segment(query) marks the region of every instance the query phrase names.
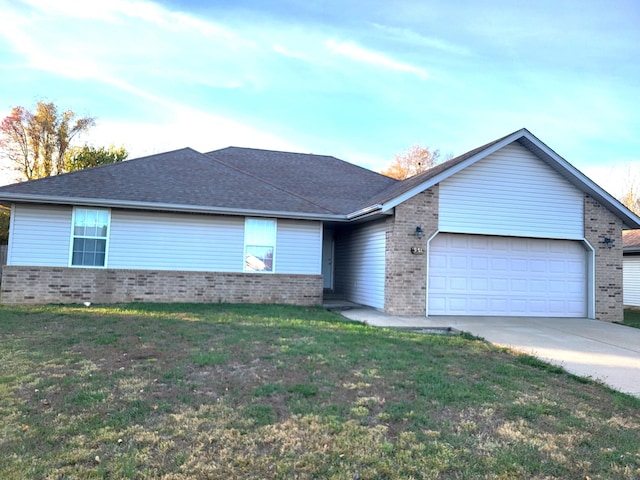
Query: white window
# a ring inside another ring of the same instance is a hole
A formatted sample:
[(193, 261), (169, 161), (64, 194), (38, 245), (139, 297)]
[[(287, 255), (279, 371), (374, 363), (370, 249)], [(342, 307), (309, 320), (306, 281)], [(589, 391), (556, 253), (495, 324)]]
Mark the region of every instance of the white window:
[(74, 208), (71, 254), (71, 258), (70, 262), (72, 266), (80, 266), (103, 267), (106, 265), (106, 258), (108, 234), (110, 218), (110, 210), (100, 209)]
[(275, 264), (276, 221), (272, 219), (252, 219), (248, 218), (245, 222), (245, 263), (244, 270), (252, 272), (273, 272)]

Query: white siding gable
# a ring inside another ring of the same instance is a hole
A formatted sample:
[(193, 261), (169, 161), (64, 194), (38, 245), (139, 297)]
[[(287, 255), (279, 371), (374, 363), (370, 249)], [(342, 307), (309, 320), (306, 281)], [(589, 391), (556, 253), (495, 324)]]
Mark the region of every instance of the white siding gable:
[(69, 263), (69, 255), (72, 214), (72, 207), (58, 207), (23, 204), (16, 204), (13, 210), (10, 237), (11, 244), (8, 252), (7, 265), (27, 265), (40, 266), (67, 267)]
[(321, 274), (322, 248), (322, 224), (317, 222), (286, 220), (278, 220), (277, 232), (275, 273), (302, 274)]
[(243, 270), (243, 257), (244, 217), (230, 217), (125, 211), (112, 210), (108, 268), (204, 271), (238, 272)]
[(584, 202), (582, 193), (527, 149), (513, 142), (440, 183), (440, 195), (439, 229), (443, 232), (484, 234), (569, 239), (582, 239), (584, 234), (583, 219)]

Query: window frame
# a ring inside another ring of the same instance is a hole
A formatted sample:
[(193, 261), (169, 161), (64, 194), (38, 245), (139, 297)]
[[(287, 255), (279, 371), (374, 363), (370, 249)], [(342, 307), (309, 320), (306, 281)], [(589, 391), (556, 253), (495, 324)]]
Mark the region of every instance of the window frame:
[[(244, 225), (244, 239), (243, 256), (242, 263), (243, 261), (242, 271), (245, 273), (268, 274), (276, 273), (276, 255), (277, 233), (278, 223), (276, 218), (266, 218), (246, 217)], [(247, 253), (247, 248), (252, 246), (255, 247), (271, 247), (272, 249), (271, 270), (256, 270), (248, 269), (246, 263)], [(250, 240), (248, 233), (248, 224), (252, 221), (268, 221), (273, 222), (273, 232), (272, 245), (257, 245), (254, 243), (249, 243), (248, 240)]]
[[(80, 206), (74, 206), (72, 213), (71, 229), (69, 251), (69, 255), (68, 266), (72, 268), (93, 268), (104, 269), (108, 267), (108, 260), (109, 244), (111, 228), (111, 209), (107, 208)], [(76, 238), (101, 240), (105, 240), (105, 246), (104, 265), (77, 265), (73, 264), (74, 243)], [(76, 215), (78, 210), (99, 211), (107, 212), (106, 237), (98, 236), (76, 235), (75, 232), (75, 227)]]

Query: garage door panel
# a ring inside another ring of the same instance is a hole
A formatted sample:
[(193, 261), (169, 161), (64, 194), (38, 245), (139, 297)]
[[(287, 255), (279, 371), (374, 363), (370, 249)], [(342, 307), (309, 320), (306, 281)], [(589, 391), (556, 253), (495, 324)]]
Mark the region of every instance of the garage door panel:
[(498, 258), (492, 257), (490, 263), (491, 271), (496, 272), (504, 272), (508, 271), (509, 267), (509, 263), (507, 259), (503, 258)]
[(488, 278), (480, 278), (474, 277), (476, 278), (471, 278), (469, 283), (470, 289), (474, 293), (483, 293), (489, 291), (488, 284)]
[(510, 283), (510, 289), (506, 292), (519, 293), (527, 293), (528, 291), (528, 281), (525, 279), (512, 279)]
[(545, 294), (548, 289), (547, 286), (547, 282), (543, 280), (531, 280), (529, 283), (530, 287), (529, 292), (532, 294)]
[(453, 256), (448, 259), (448, 265), (451, 270), (467, 270), (467, 263), (468, 259), (466, 254), (460, 253), (461, 256)]
[(580, 242), (574, 241), (454, 234), (440, 234), (429, 244), (429, 314), (541, 316), (586, 316), (587, 297), (586, 252)]
[(507, 279), (505, 278), (492, 278), (490, 282), (491, 287), (491, 291), (507, 291), (508, 289), (509, 283)]
[(514, 272), (525, 272), (528, 270), (527, 261), (526, 259), (517, 258), (513, 258), (510, 262), (510, 270)]
[(442, 276), (434, 276), (430, 278), (430, 287), (431, 289), (434, 293), (439, 291), (442, 292), (446, 291), (446, 281), (447, 281), (446, 277)]

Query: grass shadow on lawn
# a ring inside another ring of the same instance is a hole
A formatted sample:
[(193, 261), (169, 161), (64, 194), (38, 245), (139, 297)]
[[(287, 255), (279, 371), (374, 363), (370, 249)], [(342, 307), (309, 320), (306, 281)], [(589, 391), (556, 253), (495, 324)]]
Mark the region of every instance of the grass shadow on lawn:
[(640, 307), (629, 307), (624, 309), (624, 314), (623, 325), (624, 325), (636, 328), (640, 328)]
[(85, 308), (65, 306), (0, 308), (0, 416), (0, 478), (10, 478), (468, 478), (635, 478), (640, 475), (640, 401), (526, 356), (517, 356), (467, 336), (429, 335), (369, 327), (347, 321), (337, 314), (314, 308), (255, 305), (134, 304)]

